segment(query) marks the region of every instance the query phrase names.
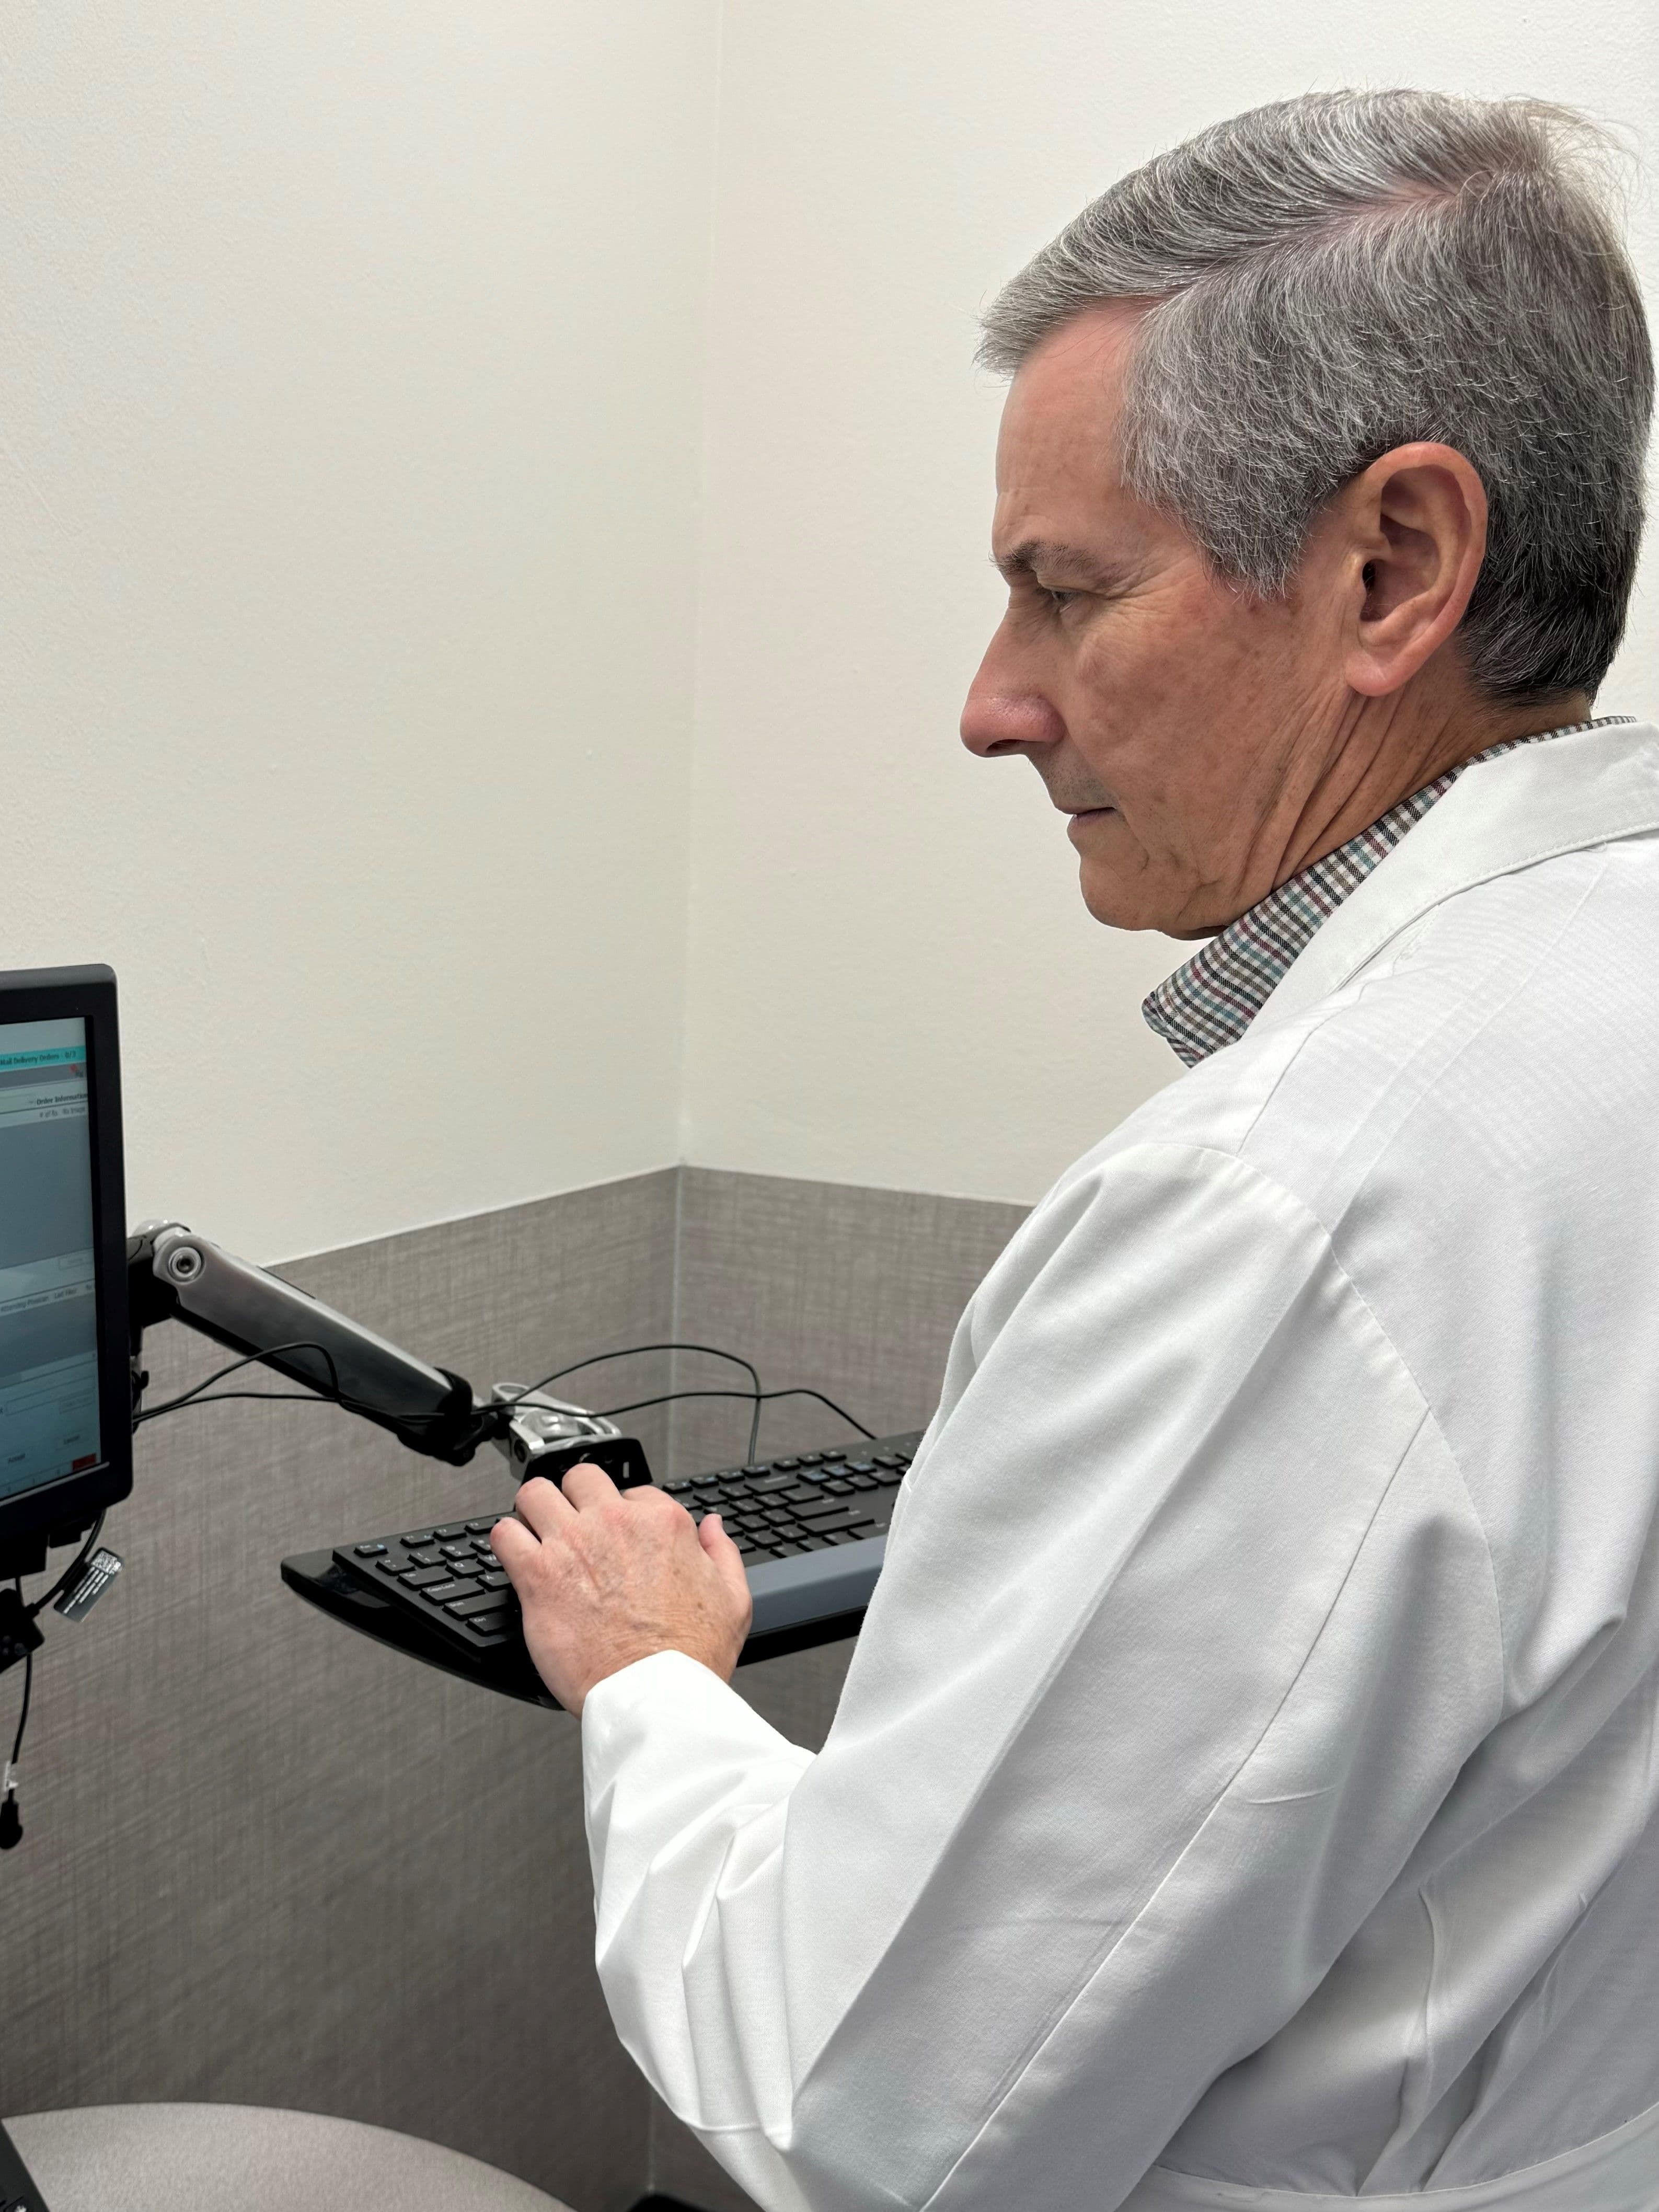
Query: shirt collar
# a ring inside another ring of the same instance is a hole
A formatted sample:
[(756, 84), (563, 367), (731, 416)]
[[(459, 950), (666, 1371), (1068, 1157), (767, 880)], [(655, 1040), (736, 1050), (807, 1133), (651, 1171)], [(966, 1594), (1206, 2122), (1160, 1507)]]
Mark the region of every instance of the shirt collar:
[(1389, 809), (1377, 821), (1283, 883), (1212, 939), (1146, 998), (1141, 1012), (1148, 1024), (1189, 1067), (1242, 1037), (1288, 969), (1320, 927), (1471, 765), (1547, 738), (1635, 720), (1620, 714), (1503, 741), (1449, 770)]

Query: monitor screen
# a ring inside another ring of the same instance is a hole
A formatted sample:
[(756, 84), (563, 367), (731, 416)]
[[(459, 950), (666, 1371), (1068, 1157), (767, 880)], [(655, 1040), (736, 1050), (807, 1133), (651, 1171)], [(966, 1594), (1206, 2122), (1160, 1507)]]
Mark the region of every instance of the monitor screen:
[(98, 1467), (101, 1454), (94, 1204), (86, 1022), (70, 1018), (0, 1023), (0, 1506), (17, 1494)]

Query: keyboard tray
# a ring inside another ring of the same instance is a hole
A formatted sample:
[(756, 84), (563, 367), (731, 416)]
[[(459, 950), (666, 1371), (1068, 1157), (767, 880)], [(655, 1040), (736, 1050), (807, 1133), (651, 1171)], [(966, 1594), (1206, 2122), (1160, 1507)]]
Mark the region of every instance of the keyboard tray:
[[(719, 1510), (744, 1551), (755, 1607), (751, 1632), (738, 1659), (741, 1665), (856, 1635), (880, 1570), (892, 1505), (921, 1435), (916, 1431), (843, 1449), (800, 1453), (665, 1483), (695, 1514)], [(475, 1513), (285, 1559), (280, 1569), (287, 1586), (332, 1618), (423, 1663), (515, 1698), (557, 1711), (557, 1702), (541, 1683), (526, 1650), (512, 1592), (488, 1586), (495, 1565), (488, 1552), (488, 1529), (507, 1508), (493, 1500)]]

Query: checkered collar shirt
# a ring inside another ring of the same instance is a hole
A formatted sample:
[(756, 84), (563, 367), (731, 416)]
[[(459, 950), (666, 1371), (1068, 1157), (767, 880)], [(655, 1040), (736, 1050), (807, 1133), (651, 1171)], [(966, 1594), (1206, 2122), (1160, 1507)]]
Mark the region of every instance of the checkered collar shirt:
[(1273, 989), (1321, 926), (1449, 788), (1467, 767), (1543, 739), (1634, 720), (1621, 714), (1501, 742), (1457, 766), (1398, 802), (1370, 826), (1288, 879), (1220, 932), (1147, 996), (1141, 1010), (1148, 1024), (1189, 1067), (1242, 1037)]

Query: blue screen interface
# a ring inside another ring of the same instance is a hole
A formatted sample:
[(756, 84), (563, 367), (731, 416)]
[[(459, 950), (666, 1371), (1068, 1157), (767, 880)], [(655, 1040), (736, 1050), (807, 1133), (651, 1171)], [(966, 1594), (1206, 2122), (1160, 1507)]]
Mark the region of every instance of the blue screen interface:
[(0, 1500), (100, 1463), (92, 1184), (85, 1023), (72, 1018), (0, 1024)]

